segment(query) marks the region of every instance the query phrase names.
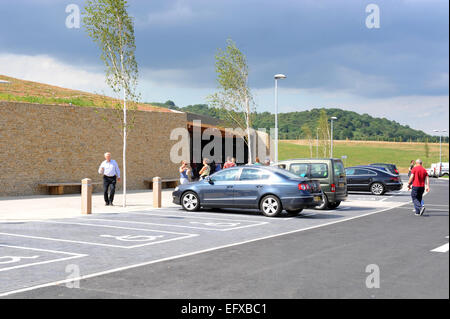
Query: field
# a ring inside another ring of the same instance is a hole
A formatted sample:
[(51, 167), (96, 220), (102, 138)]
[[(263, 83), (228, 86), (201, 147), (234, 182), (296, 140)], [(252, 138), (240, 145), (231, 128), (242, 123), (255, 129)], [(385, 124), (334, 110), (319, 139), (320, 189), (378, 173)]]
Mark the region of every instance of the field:
[[(428, 143), (429, 153), (427, 158), (426, 156), (425, 143), (411, 143), (405, 142), (401, 143), (387, 142), (363, 141), (334, 141), (334, 152), (333, 157), (339, 158), (344, 155), (348, 156), (344, 161), (345, 166), (361, 165), (379, 162), (396, 164), (400, 171), (405, 174), (408, 170), (409, 162), (414, 159), (421, 158), (424, 162), (424, 166), (428, 168), (433, 163), (439, 162), (439, 143)], [(309, 144), (304, 140), (282, 140), (279, 144), (279, 160), (294, 158), (307, 158), (311, 157)], [(448, 143), (442, 143), (442, 162), (449, 162), (449, 147)], [(316, 157), (316, 145), (314, 141), (312, 149), (313, 157)], [(319, 158), (320, 156), (322, 149), (319, 145)]]

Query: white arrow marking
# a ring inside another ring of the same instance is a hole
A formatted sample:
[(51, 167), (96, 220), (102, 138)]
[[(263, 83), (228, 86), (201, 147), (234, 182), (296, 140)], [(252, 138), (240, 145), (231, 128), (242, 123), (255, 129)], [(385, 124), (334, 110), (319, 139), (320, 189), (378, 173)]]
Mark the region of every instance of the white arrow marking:
[(18, 256), (2, 256), (1, 258), (0, 256), (0, 260), (2, 259), (6, 259), (6, 261), (0, 261), (0, 264), (6, 264), (19, 262), (22, 259), (35, 259), (39, 257), (39, 256), (22, 257)]
[(192, 224), (199, 224), (209, 226), (215, 227), (213, 226), (226, 226), (231, 227), (239, 225), (241, 223), (232, 223), (222, 222), (224, 223), (219, 222), (215, 223), (216, 222), (189, 222)]
[[(437, 252), (444, 253), (449, 251), (449, 243), (448, 243), (446, 244), (445, 244), (430, 251), (434, 252)], [(446, 236), (446, 238), (449, 238), (449, 236)]]
[(161, 235), (155, 236), (135, 235), (137, 236), (129, 235), (120, 236), (106, 235), (100, 235), (100, 237), (105, 237), (114, 238), (117, 240), (122, 241), (139, 242), (148, 241), (152, 241), (158, 238), (161, 238), (165, 236)]

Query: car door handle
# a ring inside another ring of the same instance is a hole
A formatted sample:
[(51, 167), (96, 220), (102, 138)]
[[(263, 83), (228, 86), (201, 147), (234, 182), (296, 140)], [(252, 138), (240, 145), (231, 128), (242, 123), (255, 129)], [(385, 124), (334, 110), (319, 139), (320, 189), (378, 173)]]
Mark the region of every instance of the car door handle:
[(232, 187), (234, 186), (231, 185), (227, 186), (227, 188), (234, 188)]
[(258, 185), (255, 187), (259, 188), (263, 188), (263, 185)]

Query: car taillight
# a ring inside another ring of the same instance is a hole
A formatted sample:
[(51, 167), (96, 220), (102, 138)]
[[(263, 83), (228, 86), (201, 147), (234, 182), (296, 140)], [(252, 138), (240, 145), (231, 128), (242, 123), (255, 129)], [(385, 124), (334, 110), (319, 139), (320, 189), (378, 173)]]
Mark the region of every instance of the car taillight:
[(390, 180), (393, 181), (398, 182), (399, 180), (399, 178), (397, 177), (390, 177)]
[(331, 184), (331, 192), (336, 192), (336, 185), (335, 184)]
[(299, 183), (298, 185), (298, 189), (304, 191), (309, 191), (311, 189), (309, 184), (303, 183)]
[(396, 174), (399, 174), (399, 171), (396, 169), (394, 170)]

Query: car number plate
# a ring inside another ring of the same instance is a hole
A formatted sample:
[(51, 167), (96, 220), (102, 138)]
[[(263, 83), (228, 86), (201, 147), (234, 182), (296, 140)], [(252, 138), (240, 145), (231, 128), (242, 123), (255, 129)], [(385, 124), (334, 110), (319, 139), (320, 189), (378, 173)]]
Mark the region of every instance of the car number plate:
[(321, 196), (314, 196), (314, 201), (318, 202), (322, 201), (322, 200)]
[(344, 187), (344, 183), (339, 183), (338, 187), (339, 186), (340, 187)]

